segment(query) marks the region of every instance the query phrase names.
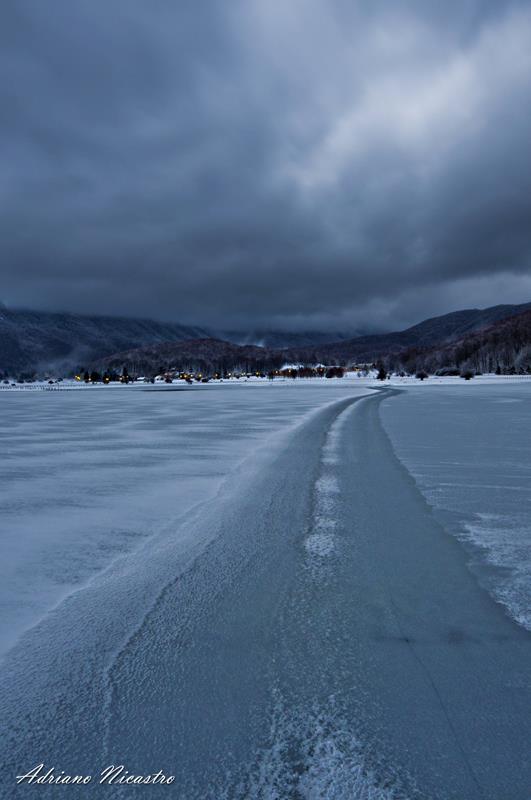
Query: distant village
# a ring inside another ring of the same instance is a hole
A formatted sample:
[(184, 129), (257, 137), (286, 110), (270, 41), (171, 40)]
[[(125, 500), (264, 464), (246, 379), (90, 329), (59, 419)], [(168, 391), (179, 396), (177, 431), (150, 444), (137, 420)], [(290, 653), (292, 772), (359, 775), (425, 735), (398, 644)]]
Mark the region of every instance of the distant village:
[(187, 384), (247, 380), (303, 379), (314, 378), (335, 379), (342, 378), (348, 373), (361, 377), (373, 376), (382, 378), (382, 370), (371, 364), (364, 364), (347, 367), (319, 365), (315, 366), (286, 365), (279, 369), (264, 371), (259, 370), (251, 371), (217, 371), (213, 372), (194, 370), (165, 369), (155, 375), (141, 375), (125, 366), (121, 371), (101, 371), (79, 368), (72, 377), (57, 377), (50, 374), (39, 376), (35, 374), (23, 374), (14, 379), (3, 375), (2, 385), (7, 386), (40, 383), (45, 383), (51, 386), (72, 380), (79, 384), (93, 385), (126, 384), (162, 384), (183, 383)]
[[(212, 381), (223, 381), (253, 379), (266, 379), (271, 381), (276, 379), (319, 378), (342, 378), (347, 371), (345, 367), (319, 365), (315, 367), (288, 365), (280, 369), (265, 371), (220, 371), (205, 373), (198, 371), (183, 371), (176, 369), (167, 369), (154, 376), (146, 376), (129, 373), (128, 368), (124, 367), (121, 373), (107, 371), (101, 374), (96, 371), (81, 370), (74, 376), (77, 382), (110, 384), (114, 382), (125, 383), (164, 383), (185, 382), (189, 384), (198, 383), (208, 383)], [(368, 364), (361, 367), (352, 367), (349, 371), (355, 371), (367, 376), (371, 368)]]
[[(164, 368), (154, 375), (144, 375), (125, 365), (120, 371), (114, 370), (99, 371), (80, 368), (72, 375), (65, 377), (58, 377), (48, 374), (23, 374), (14, 379), (0, 373), (0, 388), (18, 387), (35, 384), (58, 388), (61, 383), (92, 386), (99, 385), (180, 384), (207, 384), (213, 381), (217, 383), (243, 381), (261, 381), (312, 379), (340, 379), (344, 377), (372, 378), (381, 381), (393, 378), (413, 378), (422, 381), (430, 377), (429, 373), (421, 369), (413, 373), (387, 369), (383, 361), (374, 363), (366, 364), (353, 364), (349, 366), (319, 364), (314, 366), (287, 364), (278, 369), (248, 371), (243, 369), (231, 371), (223, 370), (211, 371), (207, 369), (183, 370), (176, 368)], [(471, 370), (463, 370), (445, 369), (438, 372), (436, 377), (459, 377), (469, 381), (477, 374)]]

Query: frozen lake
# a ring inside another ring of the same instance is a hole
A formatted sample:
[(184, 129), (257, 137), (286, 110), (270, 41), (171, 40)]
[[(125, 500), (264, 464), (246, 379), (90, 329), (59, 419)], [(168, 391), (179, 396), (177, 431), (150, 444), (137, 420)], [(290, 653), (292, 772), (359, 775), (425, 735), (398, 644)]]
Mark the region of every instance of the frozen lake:
[(0, 466), (0, 654), (13, 644), (20, 632), (42, 617), (53, 606), (124, 555), (156, 535), (178, 540), (179, 522), (196, 505), (215, 495), (224, 479), (247, 458), (245, 471), (253, 470), (253, 453), (269, 445), (315, 409), (349, 395), (368, 390), (335, 382), (302, 386), (278, 381), (275, 385), (237, 384), (180, 390), (163, 388), (145, 390), (137, 387), (47, 392), (0, 392), (0, 435), (2, 443)]
[(526, 384), (511, 383), (500, 385), (419, 386), (382, 404), (382, 419), (399, 457), (413, 476), (430, 504), (439, 512), (442, 523), (468, 546), (471, 564), (481, 581), (519, 623), (531, 630), (531, 382)]
[[(59, 797), (57, 787), (16, 785), (13, 777), (41, 762), (57, 771), (94, 776), (89, 788), (60, 787), (71, 798), (165, 795), (180, 800), (527, 800), (531, 783), (531, 635), (525, 626), (529, 587), (527, 452), (531, 427), (527, 386), (432, 385), (374, 392), (362, 380), (209, 386), (187, 391), (112, 390), (0, 395), (2, 438), (2, 603), (3, 643), (0, 758), (5, 797)], [(123, 764), (131, 775), (175, 774), (173, 787), (99, 785), (98, 773), (109, 764)]]

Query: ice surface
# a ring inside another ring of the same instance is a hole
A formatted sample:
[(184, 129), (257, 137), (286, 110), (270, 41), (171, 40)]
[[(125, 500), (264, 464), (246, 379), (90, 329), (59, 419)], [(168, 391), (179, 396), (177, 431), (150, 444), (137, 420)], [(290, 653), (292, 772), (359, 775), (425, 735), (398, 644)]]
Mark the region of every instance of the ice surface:
[[(8, 636), (18, 637), (0, 665), (0, 751), (4, 797), (18, 800), (32, 792), (15, 785), (12, 777), (38, 757), (57, 768), (93, 773), (115, 761), (140, 774), (162, 770), (176, 776), (174, 800), (301, 800), (425, 800), (527, 798), (531, 775), (528, 757), (531, 659), (529, 636), (479, 587), (460, 544), (446, 534), (392, 448), (379, 417), (396, 403), (392, 437), (402, 457), (407, 447), (450, 498), (467, 475), (466, 510), (445, 511), (458, 530), (464, 521), (495, 530), (490, 509), (472, 503), (477, 486), (521, 487), (518, 447), (478, 453), (479, 468), (461, 470), (475, 449), (462, 445), (477, 417), (492, 423), (491, 388), (477, 385), (425, 386), (382, 400), (382, 396), (360, 397), (364, 384), (335, 381), (213, 387), (186, 392), (102, 391), (0, 397), (6, 454), (3, 463), (6, 599), (19, 601), (26, 617), (6, 605)], [(514, 414), (523, 397), (507, 386), (494, 395), (496, 414)], [(126, 797), (128, 787), (109, 791), (92, 786), (94, 797)], [(39, 796), (55, 800), (54, 787), (38, 787)], [(459, 442), (452, 442), (451, 419), (459, 430)], [(430, 429), (447, 416), (439, 437)], [(499, 461), (517, 464), (506, 475)], [(86, 798), (72, 787), (71, 798)]]
[(2, 445), (0, 464), (0, 654), (16, 641), (17, 636), (68, 595), (154, 535), (178, 538), (179, 524), (192, 507), (214, 495), (225, 477), (244, 459), (248, 459), (247, 471), (252, 469), (253, 453), (316, 409), (347, 396), (367, 391), (344, 380), (317, 383), (285, 382), (197, 387), (181, 391), (132, 388), (45, 392), (0, 392), (0, 434)]
[(505, 384), (410, 387), (401, 396), (391, 398), (382, 404), (382, 419), (400, 458), (413, 475), (429, 502), (441, 512), (446, 512), (445, 524), (467, 544), (472, 545), (472, 559), (482, 581), (518, 622), (531, 630), (531, 382), (506, 382)]

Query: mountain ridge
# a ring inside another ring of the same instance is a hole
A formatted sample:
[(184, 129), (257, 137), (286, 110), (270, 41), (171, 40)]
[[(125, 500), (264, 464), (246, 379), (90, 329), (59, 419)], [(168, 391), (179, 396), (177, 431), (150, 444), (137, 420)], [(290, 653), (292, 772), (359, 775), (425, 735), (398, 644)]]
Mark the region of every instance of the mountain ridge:
[[(502, 304), (484, 309), (465, 309), (426, 319), (404, 330), (381, 334), (368, 335), (337, 343), (330, 343), (321, 347), (313, 348), (317, 360), (321, 360), (325, 357), (339, 359), (357, 359), (361, 361), (373, 360), (390, 353), (408, 349), (412, 347), (425, 348), (455, 339), (531, 308), (531, 303), (515, 305)], [(304, 358), (308, 356), (308, 350), (304, 349), (290, 350), (293, 358)]]
[(524, 314), (531, 313), (531, 303), (518, 306), (499, 305), (488, 309), (470, 309), (428, 319), (403, 331), (355, 338), (349, 341), (304, 348), (275, 349), (258, 347), (254, 345), (238, 345), (210, 337), (202, 339), (149, 346), (115, 354), (94, 363), (93, 367), (100, 371), (116, 371), (126, 366), (129, 371), (151, 374), (173, 370), (182, 371), (224, 372), (229, 370), (264, 371), (282, 366), (285, 362), (307, 364), (348, 365), (354, 363), (372, 363), (377, 360), (385, 359), (389, 365), (400, 364), (406, 359), (427, 352), (436, 345), (440, 348), (449, 347), (451, 342), (462, 342), (482, 331)]
[(440, 346), (419, 350), (415, 348), (398, 353), (389, 354), (383, 361), (387, 369), (395, 371), (403, 370), (412, 373), (423, 372), (443, 374), (450, 374), (454, 372), (511, 374), (531, 372), (531, 308), (514, 315), (499, 320), (488, 326)]
[[(503, 320), (531, 309), (531, 303), (516, 305), (499, 305), (483, 309), (466, 309), (427, 319), (401, 331), (360, 336), (340, 341), (319, 342), (292, 347), (261, 347), (255, 344), (238, 344), (216, 337), (206, 328), (136, 318), (0, 309), (0, 373), (8, 375), (49, 370), (64, 374), (89, 364), (109, 364), (123, 359), (141, 361), (148, 369), (155, 369), (156, 361), (178, 358), (200, 361), (205, 365), (222, 362), (230, 367), (242, 363), (278, 365), (279, 361), (290, 362), (332, 364), (370, 362), (414, 349), (421, 350), (443, 346)], [(319, 338), (328, 334), (320, 332)]]

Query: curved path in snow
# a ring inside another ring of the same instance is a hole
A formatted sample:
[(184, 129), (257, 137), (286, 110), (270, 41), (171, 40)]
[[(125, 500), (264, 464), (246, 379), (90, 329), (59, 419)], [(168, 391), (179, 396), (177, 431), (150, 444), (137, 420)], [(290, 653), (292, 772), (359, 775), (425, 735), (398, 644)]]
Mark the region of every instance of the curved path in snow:
[[(14, 647), (3, 666), (2, 719), (7, 723), (0, 746), (5, 775), (41, 762), (69, 772), (96, 776), (88, 788), (5, 785), (3, 797), (93, 797), (162, 796), (190, 800), (254, 799), (415, 800), (528, 800), (531, 783), (531, 703), (531, 636), (510, 620), (469, 573), (461, 545), (443, 530), (394, 452), (380, 422), (379, 403), (390, 390), (365, 398), (344, 399), (319, 411), (287, 437), (285, 447), (248, 480), (243, 473), (230, 490), (186, 519), (190, 541), (209, 541), (173, 570), (170, 546), (129, 574), (125, 565), (114, 582), (95, 582), (70, 598)], [(98, 786), (96, 774), (108, 764), (123, 764), (131, 773), (147, 775), (160, 769), (177, 777), (171, 787)], [(113, 619), (131, 619), (127, 635), (117, 635)]]

